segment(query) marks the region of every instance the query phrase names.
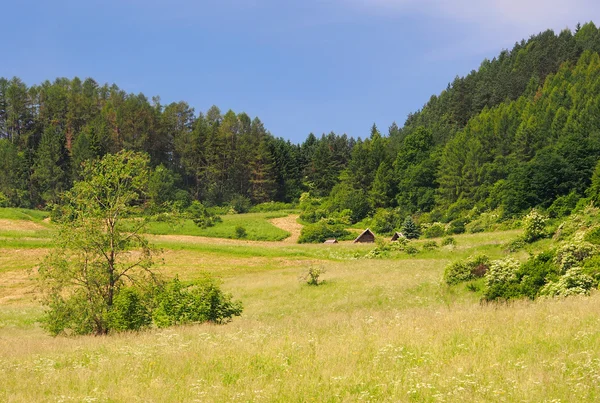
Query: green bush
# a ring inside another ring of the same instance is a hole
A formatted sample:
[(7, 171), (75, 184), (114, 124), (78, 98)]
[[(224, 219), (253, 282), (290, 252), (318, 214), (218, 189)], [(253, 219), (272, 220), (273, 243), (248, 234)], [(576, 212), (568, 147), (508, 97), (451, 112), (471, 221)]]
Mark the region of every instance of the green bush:
[(490, 262), (489, 258), (485, 255), (477, 255), (469, 258), (463, 261), (454, 262), (447, 266), (444, 273), (444, 280), (448, 285), (452, 285), (483, 277), (489, 268)]
[(246, 197), (241, 195), (237, 195), (231, 199), (230, 203), (229, 204), (232, 211), (237, 214), (241, 214), (249, 212), (249, 211), (252, 206), (250, 199)]
[(461, 234), (465, 232), (465, 226), (468, 220), (464, 218), (460, 218), (453, 221), (449, 224), (446, 232), (451, 235), (454, 234)]
[(349, 236), (350, 232), (347, 231), (342, 224), (331, 223), (324, 220), (322, 220), (314, 224), (307, 225), (302, 228), (300, 237), (298, 241), (300, 243), (323, 243), (325, 240), (333, 238), (340, 239)]
[(520, 296), (519, 284), (517, 275), (520, 268), (520, 263), (510, 257), (502, 260), (497, 260), (492, 262), (484, 277), (485, 288), (484, 291), (484, 299), (490, 301), (500, 299), (506, 300)]
[(452, 237), (448, 236), (450, 237), (445, 237), (442, 241), (442, 246), (455, 245), (456, 245), (456, 240)]
[(249, 211), (253, 213), (272, 212), (295, 209), (293, 208), (297, 207), (292, 203), (288, 203), (271, 201), (269, 202), (261, 203), (251, 207)]
[(235, 237), (238, 239), (242, 239), (247, 237), (247, 233), (246, 229), (242, 226), (236, 226), (235, 229)]
[(563, 196), (558, 197), (547, 210), (548, 214), (550, 218), (559, 218), (568, 216), (576, 207), (580, 197), (576, 192), (571, 192), (570, 194)]
[(518, 237), (506, 244), (506, 250), (509, 252), (513, 253), (518, 251), (524, 248), (525, 246), (525, 242), (523, 238), (519, 237)]
[(596, 227), (585, 233), (584, 240), (585, 241), (590, 243), (594, 245), (600, 245), (600, 227)]
[(520, 289), (519, 294), (534, 300), (541, 290), (547, 283), (559, 279), (560, 271), (554, 261), (555, 254), (551, 251), (547, 251), (531, 257), (524, 263), (521, 266), (517, 273), (517, 277), (520, 284)]
[(425, 238), (436, 238), (444, 236), (446, 232), (445, 230), (445, 226), (443, 224), (439, 223), (436, 222), (428, 226), (423, 230), (423, 234)]
[(317, 286), (323, 284), (324, 280), (320, 279), (321, 275), (327, 271), (322, 267), (318, 267), (310, 266), (307, 272), (300, 276), (300, 280), (311, 286)]
[(231, 295), (222, 292), (217, 281), (208, 277), (195, 282), (184, 284), (176, 278), (164, 285), (156, 297), (156, 308), (152, 315), (154, 323), (159, 327), (184, 324), (210, 322), (220, 324), (226, 323), (231, 320), (233, 316), (240, 316), (242, 311), (242, 305), (240, 301), (234, 301)]
[(436, 249), (440, 247), (439, 246), (435, 241), (428, 241), (423, 244), (423, 250), (431, 251)]
[(383, 209), (378, 209), (374, 215), (371, 224), (371, 229), (379, 234), (392, 234), (396, 230), (398, 218), (395, 212), (389, 210)]
[(592, 244), (582, 241), (575, 241), (571, 242), (561, 244), (556, 252), (555, 261), (562, 273), (564, 273), (573, 267), (581, 265), (584, 261), (597, 253), (597, 248)]
[(110, 329), (116, 331), (135, 331), (140, 330), (151, 325), (152, 319), (150, 303), (147, 296), (144, 296), (140, 291), (130, 287), (125, 288), (121, 288), (114, 300), (111, 308), (107, 314), (107, 319)]
[(4, 193), (0, 192), (0, 208), (10, 207), (10, 201), (9, 199)]
[(560, 296), (564, 297), (574, 295), (589, 295), (590, 291), (593, 287), (597, 286), (597, 282), (590, 276), (584, 273), (582, 268), (578, 267), (574, 267), (570, 269), (557, 281), (549, 283), (540, 290), (540, 295), (553, 297)]
[(222, 220), (219, 216), (215, 215), (208, 210), (201, 202), (197, 201), (193, 201), (187, 209), (184, 216), (191, 219), (198, 227), (203, 228), (213, 227), (216, 223), (222, 222)]
[(419, 249), (412, 245), (408, 245), (404, 247), (404, 252), (405, 252), (410, 255), (415, 255), (419, 253)]
[(530, 243), (542, 238), (546, 236), (545, 229), (547, 219), (544, 215), (540, 214), (537, 210), (533, 209), (523, 220), (523, 230), (524, 228), (523, 238), (525, 242)]

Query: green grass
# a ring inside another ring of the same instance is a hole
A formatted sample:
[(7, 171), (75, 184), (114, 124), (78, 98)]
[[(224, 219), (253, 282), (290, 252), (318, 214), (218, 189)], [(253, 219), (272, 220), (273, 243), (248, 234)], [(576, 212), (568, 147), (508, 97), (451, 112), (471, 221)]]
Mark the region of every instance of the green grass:
[(240, 226), (246, 228), (247, 236), (243, 239), (261, 241), (278, 241), (287, 238), (290, 234), (271, 224), (268, 220), (275, 218), (284, 217), (288, 215), (287, 213), (273, 212), (268, 213), (254, 213), (230, 215), (226, 215), (222, 216), (222, 222), (212, 227), (205, 228), (201, 228), (194, 224), (192, 220), (186, 220), (176, 225), (165, 222), (151, 222), (148, 226), (148, 233), (156, 235), (187, 235), (219, 238), (236, 239), (236, 227)]
[(37, 222), (40, 222), (46, 218), (49, 217), (49, 213), (45, 211), (17, 208), (0, 208), (0, 219), (21, 220), (25, 220)]

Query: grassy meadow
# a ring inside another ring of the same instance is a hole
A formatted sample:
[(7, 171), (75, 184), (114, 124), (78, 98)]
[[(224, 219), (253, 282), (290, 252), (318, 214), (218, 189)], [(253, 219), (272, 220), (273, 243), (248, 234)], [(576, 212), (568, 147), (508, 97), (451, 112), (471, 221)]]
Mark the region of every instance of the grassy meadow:
[[(373, 246), (344, 242), (337, 245), (300, 245), (283, 241), (257, 241), (210, 238), (153, 230), (152, 241), (163, 250), (161, 272), (193, 280), (208, 271), (221, 279), (225, 290), (244, 302), (244, 313), (227, 325), (197, 325), (101, 337), (49, 337), (37, 323), (43, 311), (36, 300), (35, 266), (47, 251), (47, 233), (52, 227), (40, 219), (2, 218), (11, 236), (0, 236), (0, 402), (359, 402), (567, 402), (600, 400), (600, 292), (584, 297), (505, 304), (481, 304), (478, 295), (461, 286), (449, 287), (441, 282), (444, 267), (451, 261), (481, 252), (497, 258), (504, 255), (504, 244), (517, 236), (518, 231), (456, 235), (457, 244), (411, 256), (399, 251), (384, 259), (361, 259)], [(306, 286), (298, 279), (310, 266), (323, 266), (325, 283), (317, 287)], [(514, 257), (525, 258), (528, 251), (520, 251)], [(30, 223), (42, 226), (33, 230)]]

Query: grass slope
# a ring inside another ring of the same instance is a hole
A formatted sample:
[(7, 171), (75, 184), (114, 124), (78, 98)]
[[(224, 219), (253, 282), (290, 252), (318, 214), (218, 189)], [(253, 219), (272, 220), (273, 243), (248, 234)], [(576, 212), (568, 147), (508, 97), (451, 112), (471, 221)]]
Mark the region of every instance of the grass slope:
[[(15, 269), (0, 273), (0, 323), (0, 401), (13, 402), (32, 401), (163, 402), (167, 401), (238, 402), (343, 402), (356, 401), (425, 402), (504, 401), (510, 402), (599, 401), (600, 389), (600, 292), (590, 297), (517, 302), (507, 305), (480, 305), (478, 297), (461, 286), (448, 287), (440, 281), (447, 262), (480, 252), (503, 256), (503, 244), (517, 235), (515, 231), (456, 236), (457, 246), (410, 256), (401, 253), (386, 259), (356, 259), (374, 246), (345, 243), (329, 246), (237, 241), (192, 242), (157, 236), (153, 238), (165, 249), (163, 273), (191, 280), (207, 270), (223, 279), (223, 288), (244, 302), (244, 315), (225, 326), (199, 325), (104, 337), (54, 338), (47, 336), (36, 321), (41, 315), (27, 270), (37, 263), (28, 253), (43, 255), (44, 249), (29, 249), (26, 254), (15, 248), (0, 249), (0, 264), (15, 265)], [(317, 288), (302, 284), (297, 278), (312, 264), (325, 267), (325, 283)]]

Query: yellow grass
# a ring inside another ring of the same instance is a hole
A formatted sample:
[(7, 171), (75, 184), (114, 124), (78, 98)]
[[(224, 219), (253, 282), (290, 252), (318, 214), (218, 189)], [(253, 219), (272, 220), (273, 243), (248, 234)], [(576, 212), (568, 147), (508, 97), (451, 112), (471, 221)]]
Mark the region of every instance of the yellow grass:
[[(198, 325), (103, 337), (53, 338), (46, 335), (34, 321), (42, 312), (27, 290), (27, 268), (36, 266), (34, 256), (21, 261), (14, 249), (0, 250), (6, 258), (2, 262), (19, 267), (0, 275), (2, 286), (14, 275), (24, 280), (10, 289), (21, 297), (8, 301), (0, 299), (0, 402), (348, 402), (563, 402), (598, 401), (600, 397), (600, 292), (590, 297), (518, 302), (510, 305), (484, 305), (462, 286), (448, 288), (440, 282), (444, 267), (451, 259), (484, 249), (502, 255), (501, 244), (515, 235), (511, 233), (460, 235), (456, 252), (442, 251), (392, 259), (372, 260), (350, 258), (352, 251), (366, 251), (369, 247), (346, 244), (329, 247), (328, 252), (318, 256), (319, 245), (292, 245), (244, 242), (210, 245), (224, 249), (189, 249), (165, 251), (163, 272), (167, 275), (179, 274), (184, 279), (194, 278), (207, 270), (223, 278), (223, 288), (244, 302), (244, 315), (226, 326)], [(316, 288), (302, 284), (297, 278), (312, 264), (325, 267), (324, 284)], [(234, 248), (255, 248), (257, 256), (238, 254)], [(334, 252), (346, 258), (332, 258)]]

